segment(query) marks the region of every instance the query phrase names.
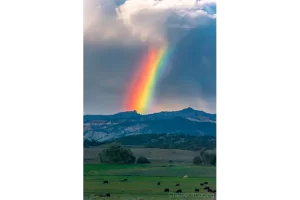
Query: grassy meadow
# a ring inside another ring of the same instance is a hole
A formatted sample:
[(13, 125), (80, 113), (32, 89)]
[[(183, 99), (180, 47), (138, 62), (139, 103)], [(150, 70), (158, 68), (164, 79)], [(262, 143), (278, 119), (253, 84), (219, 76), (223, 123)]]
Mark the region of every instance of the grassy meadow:
[[(207, 182), (209, 187), (216, 190), (216, 168), (211, 166), (196, 166), (192, 164), (192, 160), (195, 155), (199, 155), (198, 152), (184, 150), (170, 149), (131, 148), (135, 156), (142, 155), (148, 157), (152, 164), (130, 164), (126, 165), (110, 164), (100, 164), (98, 160), (98, 154), (104, 147), (94, 147), (84, 149), (85, 162), (84, 167), (84, 193), (85, 199), (108, 199), (107, 197), (100, 197), (99, 194), (103, 194), (110, 193), (111, 197), (109, 199), (116, 200), (141, 200), (156, 199), (160, 200), (167, 199), (213, 199), (203, 188), (199, 183)], [(177, 189), (182, 189), (182, 194), (175, 194)], [(167, 165), (170, 159), (174, 162), (171, 166)], [(163, 192), (165, 188), (169, 188), (170, 193)], [(129, 180), (126, 183), (120, 181), (125, 178)], [(194, 188), (200, 188), (199, 192), (194, 192)], [(108, 181), (108, 185), (103, 183), (104, 180)], [(183, 178), (186, 174), (189, 178)], [(157, 182), (161, 182), (161, 185), (157, 185)], [(178, 182), (181, 186), (175, 186)]]

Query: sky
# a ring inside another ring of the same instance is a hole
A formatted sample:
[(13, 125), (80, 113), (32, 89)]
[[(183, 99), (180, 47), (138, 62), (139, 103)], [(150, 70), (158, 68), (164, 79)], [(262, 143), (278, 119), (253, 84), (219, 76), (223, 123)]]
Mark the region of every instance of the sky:
[(165, 46), (168, 50), (172, 50), (172, 55), (168, 58), (166, 66), (154, 88), (154, 93), (147, 113), (177, 110), (189, 107), (211, 113), (216, 113), (216, 0), (210, 0), (85, 0), (84, 5), (84, 114), (112, 114), (127, 111), (124, 107), (124, 97), (128, 94), (133, 77), (137, 74), (142, 59), (147, 53), (149, 46)]

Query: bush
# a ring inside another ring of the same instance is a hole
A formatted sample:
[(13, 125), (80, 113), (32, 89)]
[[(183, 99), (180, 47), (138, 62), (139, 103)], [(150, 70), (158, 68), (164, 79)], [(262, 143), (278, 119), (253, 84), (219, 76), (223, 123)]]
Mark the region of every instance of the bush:
[(210, 164), (214, 166), (216, 166), (216, 156), (215, 154), (210, 163)]
[(103, 152), (99, 153), (100, 162), (104, 163), (113, 164), (129, 164), (134, 163), (136, 159), (131, 150), (122, 146), (119, 144), (113, 144), (108, 148), (101, 151)]
[(151, 163), (146, 157), (142, 156), (140, 156), (137, 160), (137, 164), (144, 164)]
[(195, 156), (193, 160), (193, 164), (198, 165), (202, 164), (203, 162), (200, 156)]
[(216, 150), (206, 150), (203, 154), (204, 163), (207, 164), (209, 164), (214, 165), (216, 162)]

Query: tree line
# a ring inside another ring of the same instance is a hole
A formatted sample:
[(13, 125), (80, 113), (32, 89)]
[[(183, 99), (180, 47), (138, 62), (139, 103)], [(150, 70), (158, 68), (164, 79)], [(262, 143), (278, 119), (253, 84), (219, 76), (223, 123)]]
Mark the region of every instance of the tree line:
[(84, 147), (96, 146), (107, 143), (115, 142), (124, 145), (140, 145), (146, 148), (150, 148), (173, 149), (190, 150), (197, 151), (203, 149), (201, 148), (212, 149), (216, 149), (216, 138), (212, 136), (194, 136), (186, 134), (142, 134), (136, 135), (128, 136), (116, 139), (112, 141), (101, 142), (86, 140), (84, 142)]
[[(108, 148), (102, 150), (99, 154), (99, 158), (101, 163), (112, 164), (133, 164), (135, 163), (140, 164), (144, 164), (151, 163), (146, 157), (142, 156), (138, 158), (136, 158), (130, 148), (125, 147), (120, 144), (116, 143), (112, 143)], [(203, 149), (200, 153), (200, 155), (195, 157), (194, 156), (193, 163), (196, 165), (204, 164), (208, 164), (216, 166), (216, 151), (214, 150), (205, 150)]]

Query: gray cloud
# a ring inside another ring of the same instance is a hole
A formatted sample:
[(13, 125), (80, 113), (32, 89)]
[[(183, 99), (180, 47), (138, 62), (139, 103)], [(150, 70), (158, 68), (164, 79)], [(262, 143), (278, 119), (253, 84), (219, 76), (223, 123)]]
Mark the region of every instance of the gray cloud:
[[(85, 8), (84, 43), (84, 112), (93, 114), (97, 113), (106, 114), (122, 111), (123, 99), (138, 63), (147, 50), (148, 43), (167, 42), (169, 47), (174, 49), (174, 53), (169, 60), (167, 69), (156, 88), (153, 112), (163, 110), (174, 110), (189, 106), (198, 109), (214, 113), (216, 108), (216, 30), (215, 1), (204, 1), (188, 0), (180, 1), (160, 0), (161, 8), (157, 8), (157, 1), (122, 0), (118, 1), (108, 0), (100, 0), (88, 2)], [(148, 4), (141, 5), (140, 2), (148, 2)]]
[(174, 27), (191, 28), (206, 24), (208, 19), (215, 19), (215, 13), (211, 13), (209, 8), (215, 6), (215, 0), (176, 0), (178, 1), (170, 0), (118, 0), (85, 0), (84, 25), (84, 32), (85, 40), (94, 42), (115, 41), (131, 45), (137, 42), (153, 42), (160, 43), (167, 42), (166, 31), (169, 27)]

